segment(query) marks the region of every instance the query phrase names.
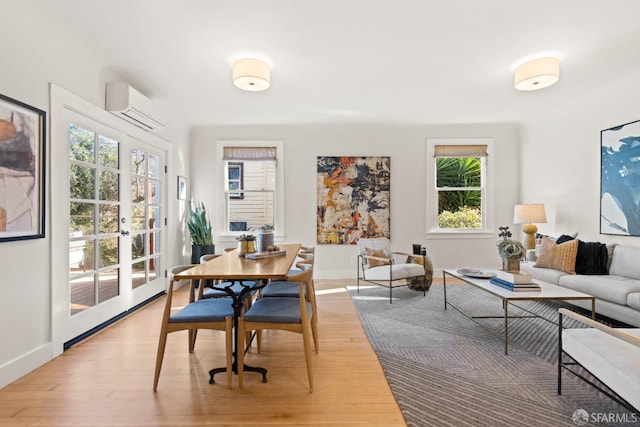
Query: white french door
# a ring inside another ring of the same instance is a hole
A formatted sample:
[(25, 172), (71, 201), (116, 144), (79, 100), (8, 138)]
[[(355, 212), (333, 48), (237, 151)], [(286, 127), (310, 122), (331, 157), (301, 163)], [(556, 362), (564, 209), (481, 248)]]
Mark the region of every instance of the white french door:
[(56, 341), (68, 342), (101, 324), (123, 313), (164, 290), (164, 248), (166, 188), (165, 179), (165, 153), (107, 126), (69, 110), (65, 110), (65, 120), (57, 125), (65, 128), (53, 130), (61, 137), (65, 135), (68, 169), (67, 224), (55, 224), (68, 230), (68, 271), (65, 289), (59, 289), (55, 303), (60, 304), (66, 293), (67, 308), (58, 309), (55, 336)]

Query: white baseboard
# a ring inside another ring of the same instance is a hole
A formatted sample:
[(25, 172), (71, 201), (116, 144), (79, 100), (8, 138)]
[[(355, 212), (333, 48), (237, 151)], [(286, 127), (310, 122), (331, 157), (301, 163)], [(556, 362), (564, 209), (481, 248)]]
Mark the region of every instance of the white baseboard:
[(52, 343), (47, 343), (22, 356), (8, 362), (0, 367), (0, 388), (2, 388), (36, 369), (50, 361), (52, 358)]

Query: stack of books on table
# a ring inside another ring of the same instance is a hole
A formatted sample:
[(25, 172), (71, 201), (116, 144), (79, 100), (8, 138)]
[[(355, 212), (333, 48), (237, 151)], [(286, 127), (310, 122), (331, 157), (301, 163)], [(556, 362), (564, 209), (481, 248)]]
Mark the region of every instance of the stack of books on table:
[(533, 283), (531, 275), (526, 273), (520, 273), (498, 270), (496, 272), (497, 276), (490, 279), (490, 283), (514, 292), (520, 291), (523, 292), (531, 292), (538, 291), (541, 289), (539, 285)]

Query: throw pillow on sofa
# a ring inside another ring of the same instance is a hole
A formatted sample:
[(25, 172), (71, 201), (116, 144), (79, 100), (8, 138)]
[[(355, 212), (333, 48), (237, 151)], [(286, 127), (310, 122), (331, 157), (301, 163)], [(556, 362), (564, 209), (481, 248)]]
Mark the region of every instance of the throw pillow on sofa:
[(571, 274), (575, 274), (575, 268), (578, 245), (578, 240), (572, 240), (559, 244), (546, 237), (543, 237), (541, 250), (537, 261), (535, 267), (549, 268), (559, 270)]
[[(578, 240), (578, 248), (576, 258), (575, 270), (576, 274), (589, 275), (608, 275), (609, 257), (607, 247), (605, 244), (598, 242), (585, 242)], [(568, 241), (573, 240), (572, 236), (562, 235), (556, 241), (556, 243), (562, 243)]]

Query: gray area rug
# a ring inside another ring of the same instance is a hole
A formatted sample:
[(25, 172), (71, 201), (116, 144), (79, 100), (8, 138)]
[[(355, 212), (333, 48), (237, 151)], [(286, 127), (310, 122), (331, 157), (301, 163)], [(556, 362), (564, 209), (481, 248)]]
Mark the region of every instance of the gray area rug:
[[(629, 412), (575, 377), (563, 373), (563, 395), (557, 395), (557, 326), (538, 318), (512, 319), (509, 323), (509, 355), (504, 354), (502, 320), (478, 319), (479, 325), (452, 308), (444, 309), (442, 285), (433, 285), (426, 296), (405, 287), (394, 289), (394, 302), (389, 304), (388, 289), (377, 286), (362, 288), (357, 294), (353, 285), (348, 288), (365, 330), (381, 364), (408, 426), (547, 426), (551, 427), (585, 425), (572, 420), (575, 410), (584, 409), (590, 414), (590, 419), (610, 420), (614, 417), (630, 417)], [(448, 300), (471, 315), (503, 315), (501, 300), (468, 285), (447, 286)], [(522, 306), (557, 322), (557, 303), (521, 302)], [(626, 418), (617, 418), (623, 422), (588, 423), (588, 425), (631, 425)], [(510, 308), (510, 315), (526, 314), (515, 308)]]

